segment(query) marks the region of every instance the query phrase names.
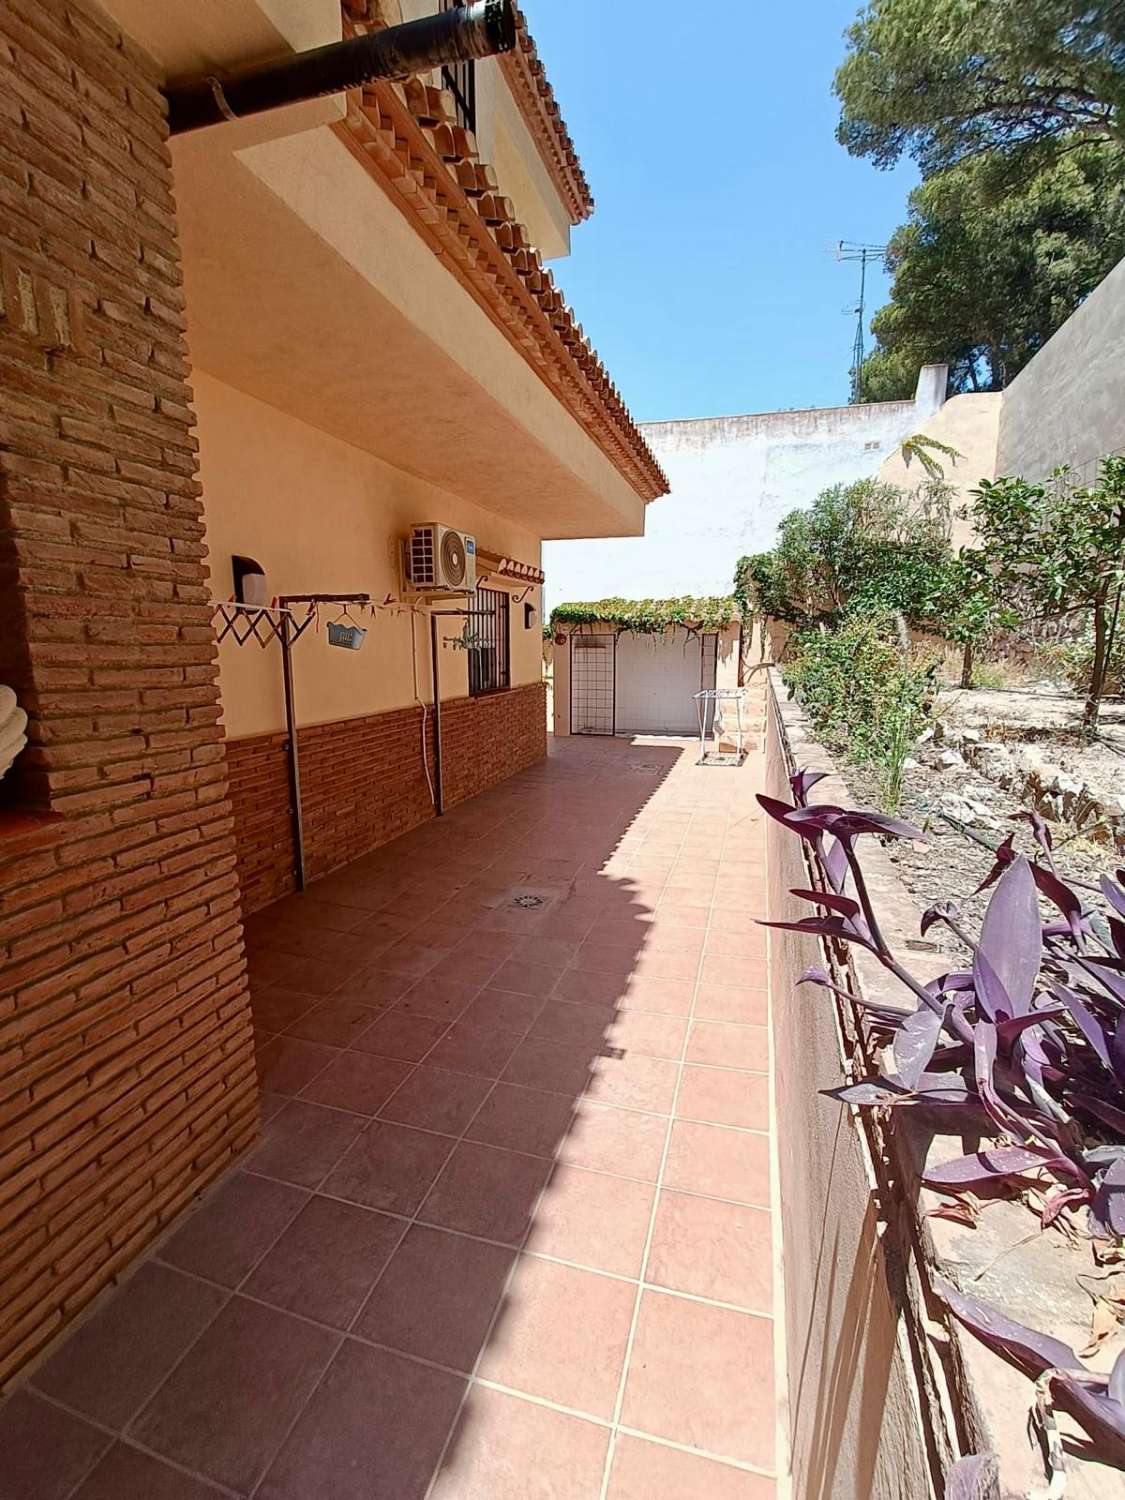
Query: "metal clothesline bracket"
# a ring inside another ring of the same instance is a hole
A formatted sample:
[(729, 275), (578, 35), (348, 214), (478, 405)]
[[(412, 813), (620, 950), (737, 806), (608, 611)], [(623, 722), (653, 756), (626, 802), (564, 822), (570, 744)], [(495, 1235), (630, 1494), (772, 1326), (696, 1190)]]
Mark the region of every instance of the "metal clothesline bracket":
[[(296, 887), (302, 892), (307, 886), (301, 795), (298, 731), (292, 663), (292, 647), (310, 627), (318, 623), (319, 605), (367, 607), (374, 613), (376, 606), (369, 594), (310, 594), (279, 596), (272, 605), (249, 605), (234, 601), (215, 601), (211, 619), (222, 622), (216, 638), (220, 642), (230, 636), (240, 647), (252, 639), (263, 648), (276, 639), (281, 647), (286, 726), (286, 750)], [(298, 618), (295, 607), (305, 606), (304, 618)]]

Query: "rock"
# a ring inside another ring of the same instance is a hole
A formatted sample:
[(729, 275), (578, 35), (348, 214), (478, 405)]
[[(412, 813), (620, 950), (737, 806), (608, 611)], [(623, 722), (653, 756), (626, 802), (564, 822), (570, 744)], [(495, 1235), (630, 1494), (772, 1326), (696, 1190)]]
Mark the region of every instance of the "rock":
[(982, 737), (980, 729), (970, 727), (963, 730), (962, 735), (962, 740), (969, 745), (979, 743)]
[(920, 769), (920, 762), (911, 757), (906, 757), (902, 764), (904, 771), (911, 771)]
[(935, 739), (935, 727), (932, 725), (926, 728), (918, 737), (916, 743), (919, 745), (927, 744)]
[(1005, 746), (996, 742), (984, 741), (974, 747), (971, 756), (972, 765), (988, 780), (1007, 786), (1014, 779), (1015, 761), (1011, 751)]
[(940, 805), (941, 811), (947, 815), (956, 819), (961, 822), (972, 822), (974, 815), (973, 808), (967, 800), (954, 794), (948, 794), (942, 797)]
[(964, 757), (957, 751), (952, 749), (948, 749), (941, 752), (938, 758), (938, 764), (945, 769), (951, 769), (965, 766)]

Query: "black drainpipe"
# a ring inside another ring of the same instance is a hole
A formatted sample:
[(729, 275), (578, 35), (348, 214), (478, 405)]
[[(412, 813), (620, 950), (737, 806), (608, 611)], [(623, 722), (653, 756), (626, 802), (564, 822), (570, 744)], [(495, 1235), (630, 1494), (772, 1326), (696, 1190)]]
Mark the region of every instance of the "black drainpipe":
[(379, 80), (401, 80), (445, 65), (513, 50), (517, 38), (513, 0), (476, 0), (472, 3), (410, 22), (332, 44), (221, 77), (216, 75), (166, 89), (171, 135), (348, 90)]

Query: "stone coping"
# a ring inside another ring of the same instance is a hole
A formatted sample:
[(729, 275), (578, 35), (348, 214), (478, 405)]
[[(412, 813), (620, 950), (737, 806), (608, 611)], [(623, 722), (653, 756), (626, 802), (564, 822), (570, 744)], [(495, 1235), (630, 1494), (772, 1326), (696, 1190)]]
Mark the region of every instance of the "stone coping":
[[(1041, 1454), (1028, 1437), (1027, 1418), (1035, 1397), (1032, 1383), (956, 1324), (932, 1291), (932, 1276), (940, 1274), (1018, 1321), (1048, 1332), (1081, 1351), (1088, 1341), (1092, 1301), (1076, 1278), (1088, 1280), (1097, 1269), (1087, 1244), (1071, 1245), (1060, 1233), (1040, 1232), (1033, 1214), (1017, 1202), (990, 1202), (974, 1229), (926, 1215), (944, 1198), (921, 1185), (920, 1173), (927, 1161), (938, 1163), (976, 1148), (977, 1139), (938, 1135), (899, 1113), (888, 1118), (855, 1110), (869, 1153), (873, 1189), (879, 1202), (885, 1237), (897, 1248), (901, 1282), (896, 1291), (914, 1356), (924, 1422), (941, 1461), (972, 1452), (993, 1451), (999, 1459), (999, 1488), (980, 1500), (1023, 1496), (1047, 1487)], [(925, 981), (948, 967), (948, 960), (917, 946), (921, 909), (878, 842), (864, 840), (863, 868), (884, 935), (917, 976)], [(770, 670), (770, 733), (791, 768), (827, 771), (810, 795), (810, 802), (855, 803), (845, 779), (824, 747), (814, 738), (811, 723), (774, 668)], [(908, 1010), (913, 1006), (900, 984), (869, 954), (854, 948), (848, 952), (846, 988), (865, 1000)], [(1125, 1500), (1125, 1472), (1070, 1456), (1066, 1500)], [(856, 1066), (877, 1066), (876, 1053), (854, 1007), (836, 1003), (842, 1059), (851, 1056)], [(1122, 1341), (1114, 1338), (1086, 1362), (1091, 1368), (1108, 1369)], [(1059, 1426), (1065, 1436), (1081, 1437), (1081, 1430), (1060, 1413)]]

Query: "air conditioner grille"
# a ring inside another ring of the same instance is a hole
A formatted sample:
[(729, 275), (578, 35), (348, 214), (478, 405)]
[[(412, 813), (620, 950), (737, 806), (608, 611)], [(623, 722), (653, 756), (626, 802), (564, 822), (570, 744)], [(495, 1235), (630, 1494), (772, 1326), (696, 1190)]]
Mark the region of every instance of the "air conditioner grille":
[(445, 531), (441, 538), (441, 571), (449, 587), (457, 587), (464, 583), (467, 573), (466, 556), (461, 536), (453, 531)]
[(434, 587), (437, 583), (435, 560), (435, 539), (433, 529), (429, 527), (416, 527), (412, 532), (410, 545), (409, 576), (412, 583), (419, 588)]

